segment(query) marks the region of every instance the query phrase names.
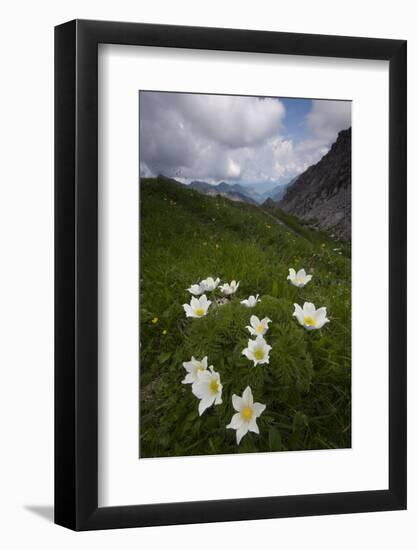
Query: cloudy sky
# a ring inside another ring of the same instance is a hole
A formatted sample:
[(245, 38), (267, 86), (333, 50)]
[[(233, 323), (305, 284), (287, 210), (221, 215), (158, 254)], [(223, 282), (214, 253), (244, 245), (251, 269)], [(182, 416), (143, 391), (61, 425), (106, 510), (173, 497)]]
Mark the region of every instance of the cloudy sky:
[(185, 183), (197, 179), (213, 183), (222, 181), (264, 185), (285, 183), (321, 158), (335, 140), (339, 131), (351, 126), (351, 103), (342, 101), (232, 96), (154, 92), (140, 92), (140, 176), (154, 176), (160, 174), (179, 179)]

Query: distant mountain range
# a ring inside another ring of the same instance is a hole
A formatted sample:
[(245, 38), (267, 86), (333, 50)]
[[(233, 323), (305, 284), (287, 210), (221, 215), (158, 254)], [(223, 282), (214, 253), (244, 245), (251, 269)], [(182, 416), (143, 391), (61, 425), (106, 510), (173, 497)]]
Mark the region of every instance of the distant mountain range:
[(256, 184), (250, 185), (244, 185), (236, 183), (230, 183), (222, 182), (218, 184), (212, 184), (202, 181), (192, 181), (189, 185), (189, 187), (209, 195), (220, 195), (230, 199), (230, 200), (244, 202), (252, 204), (261, 204), (269, 197), (279, 201), (284, 194), (286, 189), (286, 185), (280, 185), (259, 193), (256, 187)]
[(283, 184), (274, 186), (270, 184), (259, 184), (259, 191), (258, 184), (243, 184), (222, 182), (218, 184), (211, 184), (207, 182), (195, 180), (188, 184), (183, 184), (179, 181), (161, 174), (157, 177), (163, 180), (177, 183), (179, 185), (184, 185), (207, 195), (216, 196), (222, 196), (236, 202), (245, 202), (251, 204), (261, 204), (269, 197), (275, 201), (279, 201), (285, 193), (288, 184)]
[[(310, 222), (312, 226), (322, 230), (329, 230), (342, 239), (350, 240), (351, 236), (351, 128), (340, 132), (328, 153), (317, 163), (311, 166), (294, 180), (288, 188), (284, 196), (274, 205), (291, 214)], [(272, 207), (269, 200), (267, 206)]]

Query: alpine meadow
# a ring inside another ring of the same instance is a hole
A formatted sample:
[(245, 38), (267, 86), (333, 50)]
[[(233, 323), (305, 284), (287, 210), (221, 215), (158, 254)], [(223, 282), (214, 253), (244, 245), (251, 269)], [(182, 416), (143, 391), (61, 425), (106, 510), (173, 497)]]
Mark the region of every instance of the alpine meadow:
[(350, 102), (140, 92), (140, 267), (139, 458), (351, 448), (351, 139)]

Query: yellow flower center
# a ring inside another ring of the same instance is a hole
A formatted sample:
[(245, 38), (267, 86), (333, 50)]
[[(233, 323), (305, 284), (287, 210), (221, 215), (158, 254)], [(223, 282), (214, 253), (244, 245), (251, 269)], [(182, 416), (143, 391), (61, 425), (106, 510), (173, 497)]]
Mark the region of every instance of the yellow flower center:
[(204, 309), (200, 307), (195, 309), (195, 314), (198, 316), (203, 316), (204, 314)]
[(241, 414), (242, 418), (246, 421), (247, 421), (251, 420), (253, 413), (252, 408), (248, 406), (247, 406), (242, 409)]
[(308, 326), (313, 326), (313, 328), (317, 324), (315, 319), (309, 316), (305, 316), (304, 319), (304, 324)]
[(259, 361), (263, 359), (264, 357), (264, 350), (259, 348), (254, 351), (254, 355), (255, 359)]
[(218, 393), (219, 389), (219, 383), (217, 379), (214, 378), (210, 381), (209, 388), (212, 394), (214, 394)]
[(264, 328), (262, 324), (259, 324), (257, 328), (257, 332), (261, 334), (263, 333)]
[(204, 369), (200, 366), (196, 368), (196, 372), (198, 373), (203, 372)]

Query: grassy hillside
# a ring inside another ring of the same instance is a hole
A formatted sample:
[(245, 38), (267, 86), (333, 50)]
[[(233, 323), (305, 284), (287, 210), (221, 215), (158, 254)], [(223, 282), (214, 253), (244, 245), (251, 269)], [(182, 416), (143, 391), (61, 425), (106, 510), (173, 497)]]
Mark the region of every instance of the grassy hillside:
[[(140, 457), (214, 454), (350, 447), (350, 351), (351, 345), (350, 304), (351, 264), (347, 248), (316, 232), (313, 239), (275, 220), (255, 206), (232, 202), (222, 197), (209, 197), (187, 188), (166, 181), (141, 179), (140, 242)], [(223, 404), (211, 407), (199, 418), (198, 399), (191, 393), (191, 386), (180, 384), (186, 373), (181, 362), (189, 361), (192, 355), (200, 359), (207, 354), (209, 362), (220, 373), (223, 386)], [(209, 276), (220, 277), (223, 282), (240, 281), (238, 292), (230, 302), (217, 308), (211, 307), (207, 316), (200, 319), (186, 319), (182, 305), (190, 301), (189, 286)], [(260, 435), (249, 433), (236, 446), (236, 431), (225, 428), (234, 413), (231, 400), (232, 393), (241, 394), (247, 385), (251, 386), (256, 401), (266, 404), (266, 410), (258, 420)], [(250, 337), (246, 327), (252, 314), (273, 320), (265, 337), (272, 348), (269, 365), (254, 365), (241, 353)], [(326, 306), (330, 322), (320, 330), (308, 332), (292, 317), (294, 301), (303, 306), (304, 301), (312, 301), (317, 307)], [(303, 290), (292, 286), (286, 279), (289, 267), (304, 268), (314, 276), (312, 280)], [(253, 309), (243, 307), (239, 301), (258, 292), (263, 300)]]

